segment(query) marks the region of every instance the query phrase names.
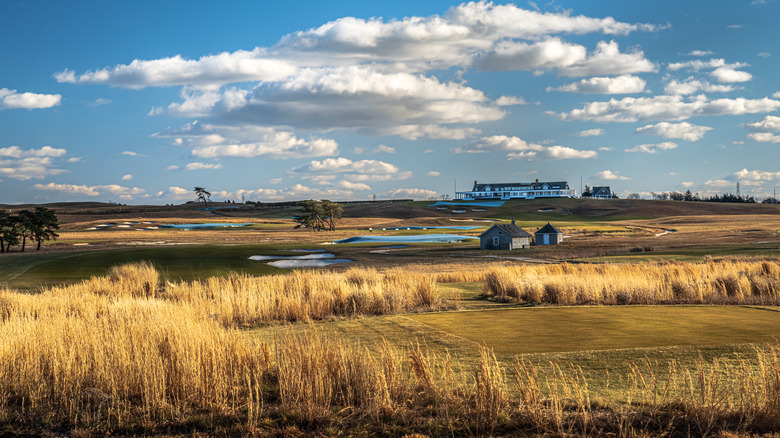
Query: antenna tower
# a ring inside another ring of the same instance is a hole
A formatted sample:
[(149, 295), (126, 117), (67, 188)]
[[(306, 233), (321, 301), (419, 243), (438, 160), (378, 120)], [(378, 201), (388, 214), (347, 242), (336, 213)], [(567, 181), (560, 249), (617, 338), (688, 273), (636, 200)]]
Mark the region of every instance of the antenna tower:
[(739, 182), (737, 182), (736, 187), (736, 195), (738, 198), (741, 197), (740, 189), (740, 185)]

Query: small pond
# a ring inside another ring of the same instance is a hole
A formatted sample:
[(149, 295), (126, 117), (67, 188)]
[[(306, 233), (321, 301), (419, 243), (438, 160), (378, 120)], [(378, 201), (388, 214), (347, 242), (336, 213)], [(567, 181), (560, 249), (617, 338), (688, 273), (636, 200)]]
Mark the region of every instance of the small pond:
[(323, 252), (325, 250), (316, 250), (314, 251), (322, 251), (318, 253), (290, 256), (260, 255), (249, 256), (250, 260), (263, 261), (274, 260), (267, 263), (268, 265), (280, 268), (290, 269), (295, 268), (308, 268), (323, 267), (334, 264), (353, 262), (351, 259), (335, 258), (335, 254)]
[(166, 228), (188, 230), (210, 229), (226, 227), (240, 227), (252, 225), (252, 223), (197, 223), (195, 224), (163, 224), (159, 225), (159, 228)]
[(434, 242), (443, 243), (460, 242), (472, 239), (479, 239), (478, 237), (447, 234), (429, 234), (427, 235), (390, 236), (355, 236), (350, 238), (333, 241), (334, 244), (349, 243), (385, 242), (400, 243), (429, 243)]
[(470, 230), (474, 229), (481, 228), (480, 226), (408, 226), (404, 227), (396, 227), (382, 228), (382, 230), (392, 231), (405, 230), (417, 230), (440, 229), (447, 229), (466, 230)]

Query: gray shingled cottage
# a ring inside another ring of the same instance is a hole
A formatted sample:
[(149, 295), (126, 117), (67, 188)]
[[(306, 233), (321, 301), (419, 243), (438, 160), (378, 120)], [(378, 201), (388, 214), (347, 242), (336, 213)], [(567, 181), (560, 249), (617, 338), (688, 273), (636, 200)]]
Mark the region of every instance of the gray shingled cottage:
[(494, 225), (480, 235), (480, 249), (491, 249), (512, 250), (516, 249), (529, 248), (532, 235), (516, 225), (514, 218), (510, 224), (498, 224)]
[(535, 245), (556, 245), (563, 242), (563, 232), (552, 225), (549, 221), (544, 227), (535, 232)]

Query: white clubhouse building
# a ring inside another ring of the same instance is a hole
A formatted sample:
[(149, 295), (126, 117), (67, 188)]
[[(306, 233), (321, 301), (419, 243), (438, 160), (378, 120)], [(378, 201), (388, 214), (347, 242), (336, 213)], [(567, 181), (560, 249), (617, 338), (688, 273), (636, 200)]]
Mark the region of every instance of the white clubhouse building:
[(549, 198), (562, 197), (576, 197), (576, 190), (570, 190), (567, 182), (541, 182), (537, 179), (535, 182), (525, 183), (479, 183), (475, 180), (473, 190), (455, 193), (455, 199), (462, 200), (498, 200), (521, 199)]

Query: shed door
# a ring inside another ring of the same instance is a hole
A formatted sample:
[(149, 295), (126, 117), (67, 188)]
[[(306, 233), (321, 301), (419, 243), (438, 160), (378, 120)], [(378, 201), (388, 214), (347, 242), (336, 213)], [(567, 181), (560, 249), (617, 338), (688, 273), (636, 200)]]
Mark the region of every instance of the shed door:
[(543, 243), (544, 245), (548, 245), (549, 243), (549, 234), (543, 234)]

